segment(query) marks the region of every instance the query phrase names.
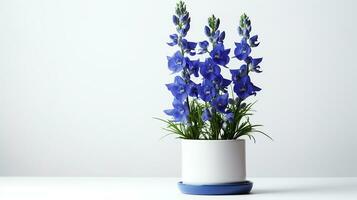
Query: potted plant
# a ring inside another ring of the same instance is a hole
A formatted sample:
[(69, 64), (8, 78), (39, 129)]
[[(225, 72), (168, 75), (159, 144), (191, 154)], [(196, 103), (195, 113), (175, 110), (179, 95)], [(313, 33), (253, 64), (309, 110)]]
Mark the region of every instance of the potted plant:
[[(253, 104), (246, 101), (250, 96), (255, 96), (261, 89), (252, 83), (251, 76), (255, 73), (261, 73), (260, 64), (263, 58), (252, 58), (251, 50), (259, 45), (258, 35), (251, 35), (252, 26), (249, 18), (245, 13), (241, 16), (238, 27), (238, 35), (242, 38), (235, 45), (232, 57), (232, 50), (224, 46), (225, 32), (219, 29), (220, 19), (213, 15), (208, 18), (208, 24), (203, 28), (207, 39), (198, 43), (187, 40), (186, 36), (190, 28), (191, 19), (184, 2), (180, 1), (176, 6), (175, 13), (172, 18), (177, 32), (171, 35), (168, 45), (178, 48), (172, 56), (168, 56), (168, 69), (175, 75), (173, 83), (165, 85), (174, 97), (172, 104), (174, 108), (163, 111), (173, 119), (166, 120), (160, 119), (168, 125), (164, 129), (182, 140), (182, 182), (178, 183), (182, 192), (193, 194), (232, 194), (249, 193), (252, 187), (252, 183), (246, 180), (245, 147), (244, 137), (255, 141), (254, 133), (261, 133), (271, 138), (258, 129), (261, 125), (253, 124), (249, 121), (249, 117), (252, 113)], [(237, 59), (242, 64), (238, 67), (234, 66), (228, 67), (229, 62), (233, 59)], [(225, 71), (230, 74), (230, 78), (226, 78), (221, 74)]]

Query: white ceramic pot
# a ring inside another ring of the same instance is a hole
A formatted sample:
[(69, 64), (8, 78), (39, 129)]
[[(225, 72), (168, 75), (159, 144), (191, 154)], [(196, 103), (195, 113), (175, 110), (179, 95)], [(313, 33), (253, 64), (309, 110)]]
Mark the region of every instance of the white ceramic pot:
[(245, 144), (245, 140), (182, 140), (181, 144), (182, 158), (182, 182), (186, 184), (199, 185), (208, 185), (241, 182), (246, 180)]

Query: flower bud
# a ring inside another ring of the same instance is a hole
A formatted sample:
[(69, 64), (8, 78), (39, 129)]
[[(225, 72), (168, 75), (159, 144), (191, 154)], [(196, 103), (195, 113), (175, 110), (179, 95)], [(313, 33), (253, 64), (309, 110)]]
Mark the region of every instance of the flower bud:
[(191, 18), (189, 17), (186, 22), (186, 23), (190, 24), (191, 20)]
[(207, 26), (205, 26), (204, 30), (207, 37), (210, 37), (211, 35), (210, 28)]
[(179, 20), (177, 16), (175, 15), (173, 15), (172, 19), (174, 24), (177, 25), (179, 24)]
[(189, 13), (186, 13), (186, 14), (180, 17), (182, 22), (186, 22), (189, 16)]
[(241, 27), (238, 27), (238, 33), (241, 37), (243, 35), (243, 31)]
[(223, 42), (223, 41), (225, 38), (225, 32), (223, 31), (219, 36), (218, 40), (219, 42)]
[(183, 35), (185, 36), (189, 30), (190, 28), (190, 24), (185, 24), (183, 28)]
[(216, 31), (219, 27), (220, 23), (220, 19), (218, 17), (215, 24), (215, 27)]

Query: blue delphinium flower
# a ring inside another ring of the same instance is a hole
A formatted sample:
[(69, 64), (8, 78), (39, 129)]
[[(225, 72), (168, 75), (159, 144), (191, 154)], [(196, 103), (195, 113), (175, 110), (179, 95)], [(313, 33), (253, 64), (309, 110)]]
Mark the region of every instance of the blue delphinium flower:
[(251, 52), (251, 49), (249, 45), (246, 41), (245, 39), (242, 39), (241, 43), (235, 43), (236, 47), (234, 51), (235, 57), (239, 59), (240, 60), (244, 60), (248, 57)]
[(224, 91), (225, 91), (225, 89), (229, 86), (232, 81), (224, 78), (221, 74), (217, 75), (212, 79), (212, 81), (216, 86), (216, 88), (221, 90)]
[(225, 93), (225, 94), (217, 96), (217, 97), (213, 99), (211, 105), (212, 103), (212, 106), (220, 112), (224, 114), (228, 104), (228, 93)]
[(208, 47), (209, 43), (206, 41), (201, 41), (203, 42), (199, 42), (199, 47), (201, 48), (197, 51), (199, 51), (198, 54), (202, 54), (208, 52)]
[(168, 88), (176, 99), (182, 102), (183, 101), (187, 98), (189, 92), (189, 88), (188, 86), (182, 77), (178, 76), (176, 76), (174, 82), (175, 83), (167, 84), (166, 83), (167, 88)]
[(212, 82), (208, 80), (204, 80), (200, 86), (199, 86), (198, 90), (198, 94), (201, 99), (206, 102), (211, 101), (216, 95), (216, 90), (213, 83)]
[(210, 111), (208, 110), (210, 109), (205, 109), (202, 114), (201, 119), (204, 121), (210, 120), (212, 117), (212, 115)]
[(182, 55), (180, 51), (178, 51), (171, 57), (167, 57), (168, 61), (168, 65), (169, 71), (170, 69), (173, 73), (180, 72), (186, 65), (186, 60), (184, 56)]
[(200, 72), (203, 77), (207, 79), (211, 80), (216, 76), (220, 74), (221, 70), (219, 66), (210, 58), (206, 58), (205, 62), (201, 63), (200, 68)]
[(249, 68), (249, 70), (252, 71), (259, 73), (263, 71), (260, 70), (260, 68), (259, 64), (261, 63), (263, 58), (251, 58), (249, 64), (247, 61)]
[(189, 69), (190, 74), (192, 74), (196, 77), (200, 76), (199, 75), (198, 71), (199, 72), (200, 61), (198, 60), (193, 60), (189, 62), (188, 71)]
[(230, 49), (224, 49), (224, 47), (223, 43), (220, 43), (216, 45), (210, 53), (210, 55), (214, 62), (222, 66), (223, 66), (227, 65), (230, 59), (229, 56)]
[(255, 95), (257, 91), (260, 91), (261, 89), (253, 84), (251, 81), (249, 76), (247, 75), (243, 77), (234, 85), (234, 91), (240, 99), (241, 100), (243, 100), (247, 98), (247, 97), (251, 95)]
[(230, 70), (230, 72), (232, 76), (232, 80), (235, 84), (236, 83), (240, 80), (241, 77), (240, 76), (240, 70), (238, 69), (233, 69), (235, 70)]
[(195, 51), (194, 51), (197, 45), (198, 44), (194, 42), (190, 42), (185, 39), (182, 39), (181, 41), (182, 45), (181, 45), (183, 50), (187, 53), (188, 53), (192, 56), (196, 54)]
[(172, 116), (173, 117), (175, 122), (179, 122), (186, 123), (189, 112), (187, 103), (183, 103), (180, 101), (176, 99), (174, 99), (173, 104), (173, 109), (164, 110), (164, 112), (168, 115)]
[(188, 92), (189, 96), (194, 97), (198, 97), (198, 94), (200, 85), (195, 83), (192, 81), (191, 80), (188, 84)]
[(241, 69), (238, 69), (230, 70), (230, 72), (232, 76), (232, 80), (235, 84), (239, 82), (241, 78), (247, 75), (248, 73), (248, 69), (246, 64), (244, 64), (239, 68)]

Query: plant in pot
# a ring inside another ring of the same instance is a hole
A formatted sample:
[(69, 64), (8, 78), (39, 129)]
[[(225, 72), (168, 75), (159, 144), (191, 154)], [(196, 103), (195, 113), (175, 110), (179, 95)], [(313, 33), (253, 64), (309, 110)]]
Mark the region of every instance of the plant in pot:
[[(261, 89), (252, 83), (251, 75), (261, 72), (260, 65), (262, 58), (252, 57), (251, 50), (259, 45), (258, 35), (251, 35), (252, 26), (249, 18), (245, 13), (240, 17), (237, 36), (241, 38), (235, 45), (233, 56), (229, 55), (233, 52), (224, 46), (225, 32), (219, 29), (220, 19), (213, 15), (208, 18), (208, 24), (203, 28), (207, 39), (197, 43), (188, 41), (186, 37), (190, 27), (191, 18), (184, 2), (180, 1), (177, 5), (172, 19), (177, 31), (171, 35), (169, 45), (177, 48), (173, 55), (167, 57), (169, 70), (175, 75), (173, 83), (165, 84), (174, 97), (171, 109), (164, 110), (164, 112), (173, 118), (168, 120), (159, 119), (167, 124), (164, 129), (182, 140), (182, 181), (178, 184), (182, 192), (192, 194), (234, 194), (249, 193), (252, 187), (252, 183), (246, 180), (245, 145), (244, 137), (255, 141), (254, 133), (260, 133), (270, 137), (258, 129), (261, 125), (253, 124), (249, 121), (249, 117), (252, 113), (252, 107), (254, 103), (247, 102), (248, 97), (256, 95)], [(232, 59), (238, 60), (242, 65), (228, 67), (228, 65)], [(228, 73), (230, 78), (223, 77), (224, 72)]]

